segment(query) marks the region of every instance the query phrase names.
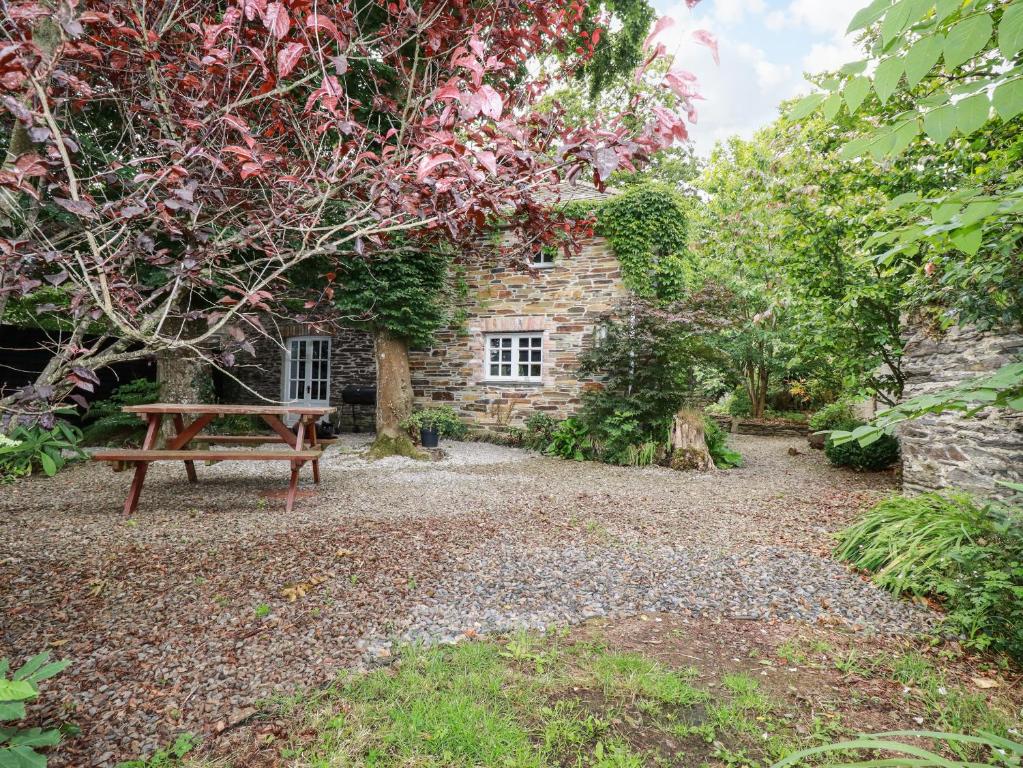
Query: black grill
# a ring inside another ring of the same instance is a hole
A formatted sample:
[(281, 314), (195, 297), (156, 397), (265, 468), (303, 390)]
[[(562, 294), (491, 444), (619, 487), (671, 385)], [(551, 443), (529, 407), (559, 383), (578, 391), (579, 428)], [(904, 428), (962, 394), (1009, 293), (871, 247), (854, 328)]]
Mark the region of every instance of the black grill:
[(356, 406), (375, 406), (376, 402), (376, 387), (372, 386), (358, 386), (350, 385), (343, 388), (341, 393), (341, 397), (343, 404), (351, 406), (353, 428), (353, 432), (357, 433), (361, 431), (357, 416)]

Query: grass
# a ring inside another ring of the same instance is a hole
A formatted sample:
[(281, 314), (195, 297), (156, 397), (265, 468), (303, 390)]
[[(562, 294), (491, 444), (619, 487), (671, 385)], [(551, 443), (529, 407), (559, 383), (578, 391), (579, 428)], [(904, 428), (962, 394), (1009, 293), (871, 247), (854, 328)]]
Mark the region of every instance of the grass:
[[(575, 641), (564, 631), (541, 635), (522, 632), (502, 641), (475, 641), (447, 647), (402, 649), (393, 665), (364, 674), (346, 673), (328, 688), (287, 699), (264, 714), (286, 725), (266, 742), (277, 763), (312, 768), (347, 766), (366, 768), (626, 768), (646, 766), (765, 768), (793, 753), (854, 736), (860, 723), (843, 723), (843, 702), (805, 705), (806, 699), (790, 697), (777, 687), (768, 690), (758, 672), (771, 662), (762, 658), (751, 671), (727, 671), (710, 680), (691, 668), (669, 666), (645, 654), (619, 650), (593, 638)], [(865, 681), (892, 692), (892, 700), (909, 715), (920, 712), (921, 727), (948, 731), (1009, 733), (1009, 719), (978, 696), (950, 681), (937, 656), (914, 652), (845, 652), (815, 640), (792, 640), (777, 647), (769, 656), (799, 664), (814, 674), (850, 675), (850, 700)], [(947, 745), (946, 751), (961, 760), (979, 757), (973, 744)], [(177, 765), (168, 750), (156, 757), (170, 761), (137, 765)], [(824, 765), (823, 756), (807, 764)]]

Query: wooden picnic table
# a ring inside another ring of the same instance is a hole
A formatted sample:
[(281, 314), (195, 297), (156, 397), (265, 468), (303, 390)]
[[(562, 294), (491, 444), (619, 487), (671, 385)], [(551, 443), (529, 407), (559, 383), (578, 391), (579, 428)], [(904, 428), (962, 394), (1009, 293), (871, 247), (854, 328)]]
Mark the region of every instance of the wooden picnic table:
[[(123, 407), (123, 412), (137, 414), (148, 423), (141, 449), (114, 449), (97, 451), (92, 454), (92, 460), (135, 465), (135, 472), (124, 507), (124, 514), (131, 514), (136, 510), (149, 464), (157, 460), (183, 461), (189, 482), (197, 482), (194, 461), (290, 461), (291, 472), (286, 502), (286, 511), (291, 513), (296, 496), (299, 470), (306, 461), (311, 462), (314, 483), (319, 483), (319, 459), (323, 451), (318, 447), (315, 422), (331, 412), (332, 408), (295, 406), (182, 404), (157, 403)], [(244, 415), (260, 417), (275, 434), (264, 438), (264, 442), (280, 442), (289, 446), (291, 450), (229, 450), (189, 449), (193, 441), (205, 443), (216, 442), (223, 436), (201, 435), (200, 431), (216, 418), (228, 415)], [(162, 420), (168, 416), (172, 418), (176, 434), (167, 443), (165, 449), (155, 449)], [(291, 416), (297, 417), (297, 428), (293, 432), (281, 419)]]

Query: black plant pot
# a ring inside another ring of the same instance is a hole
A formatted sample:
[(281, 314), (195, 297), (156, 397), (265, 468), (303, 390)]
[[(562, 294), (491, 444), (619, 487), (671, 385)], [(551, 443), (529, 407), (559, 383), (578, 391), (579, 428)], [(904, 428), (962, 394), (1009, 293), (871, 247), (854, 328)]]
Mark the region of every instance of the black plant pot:
[(437, 429), (423, 427), (420, 431), (421, 445), (425, 448), (434, 448), (438, 447), (439, 441), (439, 433)]

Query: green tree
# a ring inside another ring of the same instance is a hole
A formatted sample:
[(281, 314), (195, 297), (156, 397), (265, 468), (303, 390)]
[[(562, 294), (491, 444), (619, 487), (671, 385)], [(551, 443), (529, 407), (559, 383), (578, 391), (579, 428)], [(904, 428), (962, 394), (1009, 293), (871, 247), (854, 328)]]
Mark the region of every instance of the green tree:
[[(1019, 247), (1023, 231), (1023, 180), (1021, 118), (1023, 104), (1023, 0), (992, 2), (949, 0), (874, 0), (854, 17), (849, 31), (862, 31), (869, 56), (845, 66), (837, 75), (819, 80), (823, 91), (804, 98), (788, 114), (796, 122), (819, 110), (827, 121), (840, 128), (850, 116), (870, 115), (853, 130), (845, 132), (841, 156), (888, 169), (895, 167), (925, 168), (917, 187), (893, 198), (887, 210), (897, 221), (868, 239), (867, 247), (882, 249), (877, 258), (882, 269), (913, 269), (905, 284), (909, 305), (924, 309), (941, 325), (964, 322), (1017, 327), (1023, 322), (1023, 258)], [(989, 402), (1023, 409), (1023, 366), (1012, 363), (990, 378), (901, 405), (881, 419), (882, 426), (929, 412), (951, 409), (969, 411)], [(856, 436), (865, 442), (877, 438), (876, 430), (861, 428)], [(927, 158), (926, 166), (914, 165), (913, 154)]]
[(369, 330), (374, 338), (377, 380), (377, 437), (392, 441), (406, 439), (399, 424), (411, 414), (412, 391), (408, 348), (428, 344), (436, 330), (450, 321), (456, 308), (449, 280), (450, 254), (440, 246), (420, 251), (411, 243), (394, 242), (387, 252), (371, 259), (353, 257), (342, 261), (333, 286), (333, 304), (349, 324)]

